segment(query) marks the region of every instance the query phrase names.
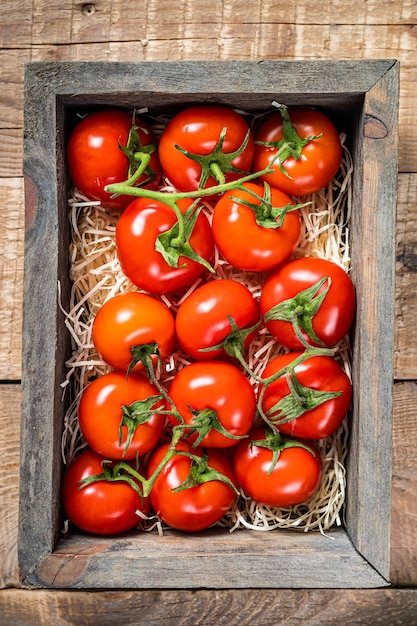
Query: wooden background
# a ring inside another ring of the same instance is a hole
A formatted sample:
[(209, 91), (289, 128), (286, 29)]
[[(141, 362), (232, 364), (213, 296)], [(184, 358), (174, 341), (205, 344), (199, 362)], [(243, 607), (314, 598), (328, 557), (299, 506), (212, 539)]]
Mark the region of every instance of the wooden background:
[[(2, 220), (0, 231), (0, 614), (0, 622), (10, 626), (30, 624), (211, 624), (333, 624), (338, 621), (348, 624), (417, 624), (417, 325), (417, 56), (417, 4), (415, 0), (238, 0), (98, 0), (90, 4), (69, 0), (50, 3), (43, 0), (2, 0), (0, 7), (0, 203)], [(27, 590), (20, 588), (16, 549), (19, 472), (19, 448), (21, 345), (21, 317), (23, 272), (24, 194), (22, 172), (23, 67), (28, 60), (137, 61), (144, 60), (317, 59), (397, 58), (401, 63), (400, 138), (398, 196), (397, 261), (392, 499), (391, 543), (391, 579), (394, 587), (386, 590), (267, 590), (91, 592)]]

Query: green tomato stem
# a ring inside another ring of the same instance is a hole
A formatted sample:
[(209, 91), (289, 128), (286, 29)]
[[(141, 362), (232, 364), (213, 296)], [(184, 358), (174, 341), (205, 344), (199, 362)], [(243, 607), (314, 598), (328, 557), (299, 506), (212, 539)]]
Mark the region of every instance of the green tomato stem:
[(236, 180), (214, 186), (209, 188), (187, 192), (165, 192), (130, 186), (135, 179), (135, 175), (127, 181), (122, 183), (115, 183), (104, 187), (107, 193), (119, 195), (131, 195), (137, 197), (145, 197), (156, 200), (166, 204), (175, 210), (175, 205), (178, 200), (186, 198), (195, 199), (221, 194), (235, 189), (242, 184), (250, 181), (267, 174), (272, 173), (271, 168), (264, 168), (266, 169), (246, 175)]

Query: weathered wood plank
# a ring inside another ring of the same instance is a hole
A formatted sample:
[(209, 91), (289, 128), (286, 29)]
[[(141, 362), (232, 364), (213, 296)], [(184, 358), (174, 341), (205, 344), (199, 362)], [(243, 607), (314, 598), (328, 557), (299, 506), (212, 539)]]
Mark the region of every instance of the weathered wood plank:
[[(414, 0), (405, 0), (401, 3), (390, 0), (371, 0), (365, 3), (360, 0), (353, 0), (348, 4), (335, 0), (319, 4), (313, 3), (309, 0), (289, 0), (283, 3), (272, 0), (256, 0), (249, 4), (243, 0), (217, 0), (208, 4), (203, 0), (191, 3), (183, 0), (174, 4), (169, 0), (151, 0), (138, 2), (133, 16), (128, 0), (109, 2), (101, 0), (91, 3), (75, 2), (63, 0), (51, 11), (47, 0), (39, 0), (34, 4), (29, 0), (3, 0), (0, 9), (0, 47), (19, 47), (38, 44), (61, 44), (79, 40), (91, 43), (99, 41), (124, 41), (143, 38), (146, 29), (160, 27), (163, 38), (178, 39), (203, 25), (221, 29), (224, 24), (274, 25), (279, 24), (303, 26), (356, 26), (374, 27), (389, 25), (407, 26), (417, 22), (417, 13)], [(346, 44), (353, 46), (353, 42), (347, 40)], [(171, 27), (169, 33), (164, 29)]]
[(2, 227), (0, 231), (0, 372), (0, 380), (11, 380), (20, 378), (21, 361), (21, 333), (23, 289), (23, 257), (24, 215), (23, 178), (7, 178), (1, 180), (0, 189), (0, 205), (2, 209)]
[(397, 221), (396, 283), (396, 337), (395, 370), (397, 379), (417, 379), (417, 330), (415, 322), (417, 315), (417, 221), (416, 208), (417, 186), (417, 174), (404, 175), (400, 176), (398, 190)]
[(386, 590), (251, 590), (185, 591), (109, 591), (92, 593), (87, 591), (74, 593), (61, 591), (48, 592), (40, 590), (28, 591), (10, 589), (0, 592), (0, 608), (4, 622), (9, 626), (22, 626), (26, 624), (65, 626), (69, 623), (96, 626), (99, 622), (109, 626), (152, 626), (159, 624), (182, 626), (195, 626), (200, 623), (209, 626), (250, 626), (261, 624), (278, 624), (284, 626), (307, 623), (311, 626), (333, 626), (337, 624), (351, 624), (367, 626), (371, 624), (390, 625), (415, 624), (417, 609), (417, 590), (390, 589)]
[(18, 496), (19, 492), (19, 468), (21, 398), (20, 385), (8, 384), (0, 384), (0, 474), (2, 478), (0, 483), (0, 589), (9, 586), (20, 586), (17, 559)]
[(0, 128), (0, 179), (6, 177), (10, 178), (22, 176), (22, 128)]
[(417, 549), (415, 535), (417, 519), (417, 384), (415, 381), (407, 383), (397, 383), (394, 388), (394, 418), (392, 472), (391, 539), (391, 575), (393, 584), (407, 586), (417, 586)]
[[(355, 129), (358, 136), (353, 195), (353, 206), (350, 229), (352, 268), (351, 274), (357, 293), (357, 310), (352, 342), (352, 382), (355, 390), (350, 432), (351, 443), (347, 464), (349, 475), (346, 514), (347, 527), (354, 543), (360, 553), (384, 575), (389, 576), (389, 537), (390, 509), (385, 505), (390, 499), (390, 482), (387, 478), (391, 472), (392, 387), (393, 374), (394, 328), (395, 217), (397, 177), (396, 159), (398, 143), (397, 122), (398, 72), (392, 71), (384, 74), (365, 95), (363, 118)], [(372, 386), (368, 383), (372, 371)]]
[(260, 533), (256, 531), (240, 531), (230, 534), (220, 529), (211, 529), (204, 532), (186, 535), (169, 530), (162, 537), (148, 533), (132, 533), (111, 539), (73, 534), (67, 539), (61, 541), (51, 556), (45, 558), (36, 570), (24, 578), (24, 584), (43, 587), (66, 588), (191, 588), (338, 588), (385, 587), (387, 583), (358, 553), (345, 532), (341, 528), (324, 536), (319, 533), (297, 533), (289, 531)]

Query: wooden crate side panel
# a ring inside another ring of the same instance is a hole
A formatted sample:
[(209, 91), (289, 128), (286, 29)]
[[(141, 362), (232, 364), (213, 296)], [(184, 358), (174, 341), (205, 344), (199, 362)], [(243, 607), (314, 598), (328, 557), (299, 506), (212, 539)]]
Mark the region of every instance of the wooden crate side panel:
[(362, 125), (363, 141), (358, 163), (361, 168), (356, 184), (360, 187), (355, 198), (351, 238), (352, 242), (352, 256), (355, 260), (352, 275), (357, 287), (358, 303), (356, 326), (353, 346), (354, 408), (352, 421), (350, 454), (348, 466), (349, 486), (347, 509), (347, 526), (357, 548), (382, 575), (389, 577), (389, 546), (391, 475), (391, 443), (394, 331), (395, 231), (397, 160), (398, 67), (394, 67), (381, 78), (365, 97)]
[(19, 555), (22, 572), (30, 572), (44, 556), (53, 550), (59, 533), (60, 484), (61, 466), (60, 446), (62, 415), (62, 391), (60, 386), (64, 364), (64, 346), (68, 340), (61, 321), (62, 317), (58, 304), (57, 284), (60, 246), (65, 245), (59, 225), (57, 206), (57, 184), (55, 150), (55, 94), (44, 84), (32, 79), (29, 74), (27, 81), (24, 148), (25, 197), (25, 263), (24, 276), (22, 387), (22, 425), (20, 501), (19, 510)]
[(390, 58), (368, 62), (352, 61), (298, 61), (291, 62), (262, 60), (257, 62), (230, 61), (212, 62), (186, 61), (129, 63), (75, 62), (50, 63), (46, 62), (33, 62), (26, 64), (33, 74), (61, 96), (68, 95), (67, 103), (76, 102), (73, 98), (84, 100), (89, 94), (93, 94), (97, 103), (98, 94), (112, 95), (112, 104), (116, 101), (123, 104), (123, 96), (128, 94), (130, 107), (132, 103), (132, 93), (142, 94), (175, 94), (178, 103), (182, 94), (187, 94), (190, 101), (195, 100), (198, 93), (229, 94), (292, 94), (297, 97), (309, 94), (315, 99), (324, 93), (334, 99), (349, 94), (362, 94), (368, 91), (375, 83), (396, 62)]
[(77, 536), (61, 541), (55, 553), (47, 558), (25, 582), (42, 587), (83, 588), (323, 588), (383, 587), (387, 585), (386, 581), (357, 553), (345, 531), (340, 529), (325, 536), (318, 533), (275, 532), (239, 531), (231, 534), (214, 530), (192, 535), (169, 531), (160, 537), (154, 533), (145, 533), (109, 540), (105, 538)]

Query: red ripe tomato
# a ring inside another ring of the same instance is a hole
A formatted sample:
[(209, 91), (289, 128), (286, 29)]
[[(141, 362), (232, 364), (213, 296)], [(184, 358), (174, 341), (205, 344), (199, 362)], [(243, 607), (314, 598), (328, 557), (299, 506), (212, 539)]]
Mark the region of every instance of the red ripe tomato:
[[(129, 137), (132, 127), (132, 117), (122, 110), (110, 109), (89, 114), (80, 121), (71, 134), (67, 147), (67, 163), (70, 177), (74, 185), (91, 200), (98, 200), (105, 208), (122, 210), (132, 201), (132, 197), (127, 195), (120, 196), (113, 198), (105, 190), (106, 185), (126, 181), (129, 177), (129, 157), (119, 148), (127, 146)], [(138, 164), (134, 156), (142, 151), (147, 152), (155, 140), (150, 128), (143, 120), (137, 117), (135, 121), (138, 137), (134, 138), (132, 149), (132, 164), (135, 170)], [(161, 171), (156, 149), (150, 156), (149, 169), (141, 175), (136, 184), (155, 189), (160, 179)]]
[[(260, 426), (252, 430), (249, 439), (241, 441), (234, 449), (234, 467), (237, 479), (244, 492), (256, 502), (273, 507), (291, 507), (305, 502), (318, 490), (322, 471), (322, 464), (319, 452), (313, 444), (289, 439), (283, 440), (274, 441), (275, 435), (264, 427)], [(278, 459), (274, 466), (274, 455), (279, 450)], [(305, 447), (300, 447), (300, 443)]]
[[(93, 323), (92, 332), (92, 337), (95, 348), (103, 360), (114, 368), (123, 371), (128, 371), (132, 363), (132, 349), (153, 343), (157, 344), (161, 360), (165, 359), (172, 353), (175, 343), (175, 323), (173, 314), (162, 302), (147, 294), (136, 292), (127, 292), (116, 296), (106, 301), (98, 312)], [(143, 363), (138, 363), (130, 370), (135, 372), (143, 370)], [(152, 359), (156, 361), (156, 357)]]
[[(280, 432), (300, 439), (316, 440), (328, 437), (338, 429), (349, 409), (352, 395), (352, 386), (349, 378), (337, 361), (329, 356), (312, 356), (294, 367), (294, 372), (296, 379), (291, 375), (291, 379), (296, 391), (295, 395), (291, 393), (285, 374), (278, 378), (266, 387), (262, 399), (262, 409), (269, 419)], [(291, 352), (284, 355), (277, 356), (268, 363), (262, 375), (263, 379), (272, 376), (290, 364), (303, 353)], [(280, 402), (279, 410), (272, 409)], [(292, 417), (291, 421), (283, 421)]]
[[(251, 183), (245, 183), (243, 189), (236, 189), (223, 195), (214, 207), (212, 226), (215, 243), (223, 257), (232, 265), (245, 271), (269, 271), (289, 259), (299, 243), (301, 232), (301, 221), (298, 209), (287, 213), (278, 210), (293, 204), (290, 198), (282, 192), (276, 189), (270, 189), (270, 199), (264, 197), (264, 187)], [(266, 198), (266, 202), (262, 202), (262, 198)]]
[[(225, 358), (227, 354), (223, 347), (214, 348), (225, 340), (232, 332), (232, 327), (229, 317), (230, 316), (239, 329), (250, 329), (258, 323), (260, 318), (258, 304), (250, 292), (244, 285), (229, 279), (218, 279), (207, 282), (196, 289), (181, 303), (176, 316), (176, 332), (178, 341), (182, 348), (188, 355), (197, 360), (211, 360), (217, 358)], [(256, 329), (248, 334), (244, 342), (246, 348), (259, 331)], [(205, 352), (200, 350), (215, 348)]]
[[(340, 166), (342, 155), (342, 149), (338, 133), (335, 127), (328, 117), (316, 110), (303, 108), (297, 109), (288, 109), (288, 114), (296, 133), (291, 133), (286, 138), (291, 149), (295, 148), (297, 141), (296, 134), (302, 139), (310, 138), (302, 148), (299, 158), (295, 158), (284, 148), (281, 159), (277, 159), (271, 166), (274, 172), (260, 177), (273, 187), (277, 187), (289, 195), (301, 196), (318, 191), (327, 185), (337, 172)], [(282, 146), (281, 142), (284, 137), (283, 130), (285, 126), (281, 112), (276, 112), (264, 122), (256, 133), (255, 144), (254, 171), (259, 171), (267, 168)], [(285, 169), (287, 175), (282, 171), (281, 166)], [(270, 145), (262, 145), (259, 141)], [(285, 106), (283, 112), (285, 116)]]
[(133, 528), (139, 523), (140, 518), (135, 511), (140, 511), (146, 515), (149, 511), (149, 498), (142, 499), (138, 492), (125, 481), (116, 481), (98, 480), (80, 489), (80, 481), (91, 476), (100, 475), (103, 471), (102, 464), (103, 458), (94, 451), (87, 449), (74, 459), (69, 465), (63, 479), (62, 494), (64, 508), (70, 521), (83, 531), (97, 535), (113, 535), (125, 532)]
[[(142, 455), (154, 448), (157, 444), (165, 422), (165, 416), (150, 413), (146, 421), (140, 422), (140, 415), (135, 416), (132, 411), (129, 419), (129, 405), (135, 402), (144, 401), (153, 396), (158, 396), (158, 390), (146, 377), (140, 374), (131, 374), (127, 379), (125, 372), (114, 371), (101, 376), (92, 381), (84, 390), (80, 400), (78, 416), (80, 428), (87, 442), (92, 449), (102, 456), (109, 459), (134, 459), (137, 455)], [(161, 402), (154, 402), (150, 408), (160, 408), (166, 406)], [(122, 439), (120, 443), (120, 435), (121, 421), (125, 418), (122, 428)], [(127, 448), (128, 434), (132, 439)], [(128, 428), (129, 421), (133, 424)]]
[[(186, 440), (205, 447), (227, 448), (235, 445), (241, 437), (247, 435), (253, 424), (256, 408), (256, 397), (252, 386), (240, 369), (230, 363), (218, 361), (207, 361), (203, 362), (194, 362), (180, 370), (175, 376), (170, 386), (169, 395), (185, 424), (192, 424), (201, 426), (201, 430), (190, 435), (191, 430), (185, 430)], [(180, 422), (170, 415), (170, 421), (174, 425)], [(236, 438), (231, 438), (229, 434)]]
[[(119, 219), (116, 228), (116, 241), (117, 253), (122, 270), (132, 283), (143, 290), (159, 295), (176, 292), (192, 285), (194, 281), (202, 275), (206, 267), (201, 263), (181, 255), (178, 260), (178, 267), (171, 267), (156, 248), (156, 241), (158, 236), (170, 230), (177, 222), (176, 214), (169, 206), (159, 201), (146, 198), (139, 198), (130, 204)], [(204, 213), (200, 212), (195, 223), (189, 242), (194, 252), (209, 263), (214, 253), (214, 244), (210, 224)], [(183, 214), (192, 204), (190, 199), (179, 200), (178, 205)]]
[[(270, 333), (283, 345), (293, 350), (298, 350), (304, 347), (294, 330), (294, 324), (298, 324), (305, 339), (309, 344), (315, 346), (324, 345), (328, 347), (333, 346), (347, 334), (353, 321), (356, 307), (356, 299), (354, 286), (348, 274), (337, 264), (328, 260), (310, 257), (302, 257), (290, 261), (277, 268), (267, 279), (262, 289), (260, 300), (260, 309)], [(274, 315), (270, 311), (275, 307)]]
[[(188, 108), (180, 112), (170, 121), (160, 139), (159, 148), (159, 156), (163, 170), (171, 183), (180, 191), (193, 191), (214, 186), (219, 182), (218, 170), (224, 174), (227, 182), (234, 180), (250, 172), (254, 154), (253, 138), (243, 117), (232, 109), (224, 106), (205, 105)], [(223, 144), (221, 146), (221, 133), (225, 127), (226, 131)], [(248, 133), (249, 138), (246, 146), (239, 152)], [(185, 154), (180, 150), (184, 150), (191, 154)]]
[[(223, 451), (214, 448), (207, 451), (208, 456), (206, 464), (198, 468), (187, 455), (181, 454), (181, 450), (190, 454), (191, 450), (185, 443), (180, 442), (176, 448), (177, 452), (166, 464), (155, 480), (150, 495), (151, 504), (159, 518), (170, 527), (183, 531), (196, 532), (203, 530), (211, 526), (221, 519), (232, 506), (236, 498), (236, 494), (232, 486), (213, 476), (209, 478), (211, 469), (227, 477), (231, 484), (236, 486), (236, 482), (231, 461)], [(152, 475), (168, 451), (169, 443), (158, 448), (151, 457), (148, 467), (148, 477)], [(195, 485), (179, 491), (173, 491), (182, 485), (189, 477), (194, 477), (198, 481)], [(198, 457), (202, 458), (203, 452), (200, 448), (191, 452)], [(208, 482), (200, 482), (206, 478)]]

